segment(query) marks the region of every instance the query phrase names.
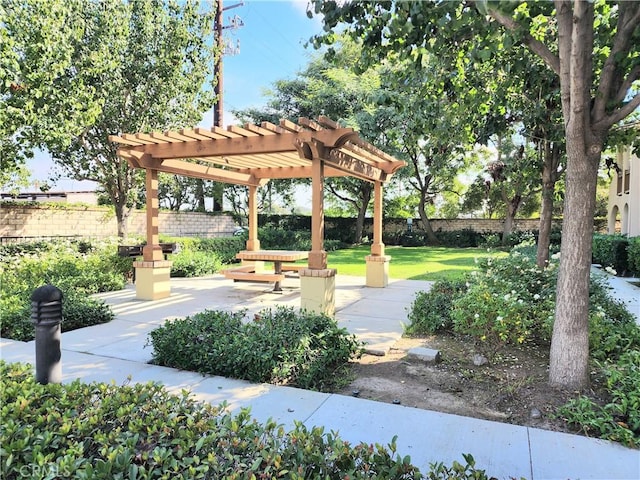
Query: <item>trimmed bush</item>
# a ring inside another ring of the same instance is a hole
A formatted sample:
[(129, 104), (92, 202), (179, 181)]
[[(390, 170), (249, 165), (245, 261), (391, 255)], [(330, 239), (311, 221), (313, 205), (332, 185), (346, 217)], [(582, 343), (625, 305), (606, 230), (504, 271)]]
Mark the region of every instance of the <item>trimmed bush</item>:
[(471, 229), (460, 230), (447, 232), (439, 230), (436, 235), (441, 243), (446, 246), (462, 248), (472, 247), (476, 247), (483, 243), (486, 235), (475, 231)]
[(594, 234), (592, 244), (592, 263), (603, 265), (601, 267), (609, 267), (614, 269), (617, 275), (625, 275), (629, 269), (627, 249), (629, 242), (626, 236), (615, 234), (603, 235), (605, 234)]
[(296, 313), (290, 308), (279, 307), (274, 310), (264, 310), (252, 321), (246, 321), (245, 312), (205, 311), (186, 318), (166, 322), (163, 326), (151, 332), (149, 342), (154, 347), (153, 361), (157, 364), (203, 373), (243, 379), (255, 382), (266, 382), (278, 384), (287, 384), (313, 390), (331, 390), (346, 380), (349, 361), (358, 357), (362, 351), (362, 345), (344, 329), (338, 327), (336, 321), (326, 316), (307, 312)]
[[(222, 264), (232, 263), (236, 261), (236, 254), (245, 248), (246, 243), (246, 239), (240, 236), (208, 238), (192, 237), (173, 237), (161, 235), (161, 242), (171, 243), (175, 243), (179, 246), (180, 253), (185, 251), (194, 252), (204, 252), (215, 255)], [(173, 259), (178, 254), (174, 254)]]
[(472, 455), (463, 455), (465, 465), (455, 462), (450, 468), (441, 463), (433, 464), (426, 477), (412, 464), (409, 456), (401, 457), (396, 451), (395, 438), (386, 446), (361, 443), (353, 446), (333, 433), (325, 433), (322, 427), (307, 428), (300, 422), (289, 432), (271, 420), (261, 424), (251, 418), (247, 408), (235, 416), (227, 412), (224, 404), (217, 407), (195, 401), (186, 391), (179, 395), (170, 394), (161, 385), (152, 383), (123, 386), (100, 383), (85, 384), (77, 381), (67, 385), (41, 385), (35, 382), (31, 366), (0, 361), (0, 406), (4, 425), (0, 432), (0, 476), (7, 479), (40, 478), (218, 479), (223, 480), (264, 478), (303, 479), (384, 479), (389, 480), (450, 479), (489, 480), (484, 470), (477, 470)]
[(628, 261), (629, 273), (635, 276), (640, 276), (640, 236), (636, 237), (629, 238), (628, 242), (628, 247), (627, 251)]
[(211, 253), (200, 251), (184, 250), (171, 256), (172, 265), (170, 275), (172, 277), (197, 277), (215, 273), (219, 271), (222, 265), (221, 262), (215, 253)]
[(35, 332), (30, 320), (31, 306), (31, 295), (35, 289), (45, 284), (56, 285), (63, 293), (63, 315), (62, 330), (67, 331), (82, 327), (110, 321), (113, 317), (113, 313), (103, 301), (90, 298), (91, 294), (122, 289), (125, 283), (125, 276), (131, 268), (131, 259), (118, 257), (116, 242), (101, 242), (94, 244), (88, 241), (60, 241), (56, 242), (40, 242), (8, 246), (0, 249), (2, 264), (0, 268), (0, 333), (3, 337), (24, 341), (33, 340)]
[(451, 317), (451, 306), (455, 299), (462, 295), (466, 289), (465, 281), (436, 281), (428, 292), (418, 292), (409, 310), (408, 319), (410, 322), (405, 331), (407, 335), (428, 335), (443, 331), (452, 330), (453, 324)]

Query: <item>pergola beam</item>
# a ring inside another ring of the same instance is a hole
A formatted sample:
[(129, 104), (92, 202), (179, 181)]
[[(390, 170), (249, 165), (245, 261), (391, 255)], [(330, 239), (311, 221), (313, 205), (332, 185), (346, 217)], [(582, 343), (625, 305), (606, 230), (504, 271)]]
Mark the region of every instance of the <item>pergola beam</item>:
[(369, 181), (386, 181), (387, 174), (381, 169), (338, 150), (333, 149), (329, 153), (328, 158), (325, 158), (325, 162), (334, 168), (345, 172), (350, 175)]
[(154, 159), (144, 154), (140, 156), (132, 155), (127, 157), (128, 162), (134, 167), (155, 170), (159, 172), (168, 173), (190, 177), (216, 181), (226, 183), (257, 186), (262, 182), (252, 174), (220, 169), (215, 167), (188, 162), (181, 160), (169, 160)]
[[(134, 146), (129, 149), (146, 153), (155, 158), (193, 158), (204, 157), (266, 154), (273, 153), (294, 152), (296, 140), (304, 142), (308, 142), (314, 138), (328, 147), (339, 147), (357, 135), (352, 129), (348, 128), (333, 130), (325, 130), (317, 132), (304, 131), (295, 133), (284, 133), (276, 135), (259, 135), (251, 132), (254, 136), (242, 136), (238, 135), (231, 138), (215, 139), (195, 141), (183, 141), (158, 144), (149, 144)], [(158, 135), (158, 140), (164, 140), (180, 134)], [(227, 130), (227, 133), (234, 133), (242, 130), (248, 132), (248, 130), (234, 128), (235, 132)], [(120, 137), (116, 137), (113, 141), (118, 141)], [(215, 133), (220, 132), (216, 128)], [(155, 138), (155, 134), (150, 135)]]

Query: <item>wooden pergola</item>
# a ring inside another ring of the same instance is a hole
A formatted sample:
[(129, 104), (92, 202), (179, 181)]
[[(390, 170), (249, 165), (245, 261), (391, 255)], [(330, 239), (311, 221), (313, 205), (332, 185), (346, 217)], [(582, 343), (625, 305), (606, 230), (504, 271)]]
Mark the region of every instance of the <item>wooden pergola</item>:
[(326, 253), (324, 249), (324, 216), (323, 201), (324, 177), (351, 176), (374, 183), (374, 222), (371, 255), (373, 262), (386, 260), (382, 238), (382, 187), (404, 163), (362, 140), (355, 129), (343, 127), (325, 116), (316, 121), (301, 117), (297, 123), (282, 119), (278, 125), (267, 122), (256, 125), (184, 129), (159, 133), (127, 133), (109, 136), (110, 141), (120, 144), (117, 155), (127, 160), (132, 167), (145, 169), (147, 196), (147, 245), (143, 251), (143, 261), (138, 264), (139, 269), (163, 265), (164, 258), (158, 240), (158, 173), (163, 172), (233, 184), (246, 185), (249, 191), (249, 236), (246, 247), (248, 251), (259, 250), (257, 215), (257, 189), (272, 179), (312, 178), (312, 247), (308, 259), (308, 269), (318, 271), (327, 269)]

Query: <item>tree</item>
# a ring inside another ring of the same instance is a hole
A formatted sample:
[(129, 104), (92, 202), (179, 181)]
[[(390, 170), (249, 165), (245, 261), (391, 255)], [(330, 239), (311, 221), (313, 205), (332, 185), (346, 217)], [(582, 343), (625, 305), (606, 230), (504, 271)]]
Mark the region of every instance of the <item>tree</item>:
[[(70, 23), (71, 27), (84, 26), (81, 39), (73, 51), (71, 67), (65, 73), (68, 82), (75, 81), (92, 86), (94, 90), (92, 98), (102, 106), (95, 121), (74, 137), (70, 145), (50, 148), (54, 162), (75, 179), (96, 181), (102, 186), (115, 208), (119, 236), (126, 236), (128, 216), (141, 181), (141, 171), (132, 170), (116, 153), (117, 146), (108, 141), (108, 135), (129, 132), (149, 132), (189, 126), (197, 123), (213, 102), (213, 90), (203, 88), (211, 78), (211, 67), (215, 52), (212, 39), (214, 14), (210, 9), (202, 10), (200, 3), (195, 1), (183, 2), (148, 0), (125, 3), (116, 0), (82, 2), (82, 10)], [(99, 75), (82, 67), (96, 59), (110, 58), (113, 63), (113, 68)]]
[(473, 128), (475, 113), (465, 109), (464, 104), (451, 94), (446, 77), (438, 60), (431, 56), (424, 56), (420, 72), (411, 72), (405, 62), (400, 62), (386, 72), (383, 91), (386, 96), (386, 103), (391, 105), (396, 114), (394, 118), (395, 124), (390, 127), (388, 135), (392, 137), (397, 149), (408, 162), (408, 167), (399, 172), (398, 178), (404, 180), (412, 187), (418, 198), (417, 212), (430, 243), (435, 244), (439, 242), (430, 224), (428, 212), (438, 196), (453, 189), (457, 174), (466, 167), (471, 157), (467, 154), (474, 142)]
[[(274, 122), (281, 118), (295, 120), (300, 117), (314, 118), (324, 114), (346, 126), (358, 129), (362, 138), (382, 149), (388, 150), (388, 139), (385, 133), (391, 123), (388, 109), (376, 108), (377, 97), (380, 93), (380, 66), (376, 65), (363, 71), (356, 69), (362, 46), (345, 38), (329, 61), (320, 55), (312, 59), (306, 67), (292, 80), (278, 80), (268, 95), (270, 99), (265, 109), (249, 109), (233, 113), (242, 120), (258, 121), (265, 120)], [(363, 234), (365, 217), (373, 194), (373, 185), (369, 182), (346, 176), (327, 178), (324, 187), (337, 199), (348, 204), (356, 213), (356, 223), (354, 227), (353, 239), (354, 243), (361, 243)], [(281, 183), (271, 181), (275, 186)]]
[(332, 29), (341, 21), (352, 23), (350, 30), (374, 50), (398, 51), (417, 59), (438, 44), (440, 30), (455, 31), (457, 36), (483, 38), (498, 25), (502, 27), (512, 42), (523, 45), (542, 59), (551, 71), (559, 78), (567, 153), (566, 186), (561, 253), (554, 327), (550, 355), (549, 381), (553, 385), (569, 388), (583, 388), (589, 384), (588, 318), (591, 242), (598, 168), (609, 130), (640, 107), (638, 84), (640, 76), (640, 2), (597, 2), (557, 0), (553, 2), (497, 2), (484, 0), (473, 3), (439, 2), (357, 2), (342, 4), (324, 0), (314, 0), (315, 12), (324, 14), (325, 29), (330, 33), (323, 38), (331, 40)]
[(94, 95), (94, 87), (80, 78), (68, 75), (69, 71), (80, 66), (89, 74), (100, 75), (114, 66), (111, 57), (97, 57), (79, 66), (74, 60), (74, 53), (85, 32), (85, 25), (77, 20), (83, 7), (83, 0), (3, 0), (0, 5), (0, 188), (7, 188), (18, 183), (24, 183), (26, 172), (24, 168), (25, 158), (32, 158), (34, 149), (58, 145), (65, 148), (73, 136), (77, 135), (96, 118), (101, 105)]
[(530, 212), (536, 209), (539, 190), (539, 173), (538, 162), (535, 149), (525, 143), (517, 145), (512, 137), (502, 138), (498, 136), (495, 158), (487, 164), (485, 169), (472, 185), (465, 202), (465, 209), (471, 210), (479, 207), (488, 202), (492, 207), (490, 211), (494, 211), (499, 204), (502, 208), (504, 221), (502, 239), (504, 245), (508, 244), (509, 237), (513, 232), (513, 227), (516, 216), (524, 206)]

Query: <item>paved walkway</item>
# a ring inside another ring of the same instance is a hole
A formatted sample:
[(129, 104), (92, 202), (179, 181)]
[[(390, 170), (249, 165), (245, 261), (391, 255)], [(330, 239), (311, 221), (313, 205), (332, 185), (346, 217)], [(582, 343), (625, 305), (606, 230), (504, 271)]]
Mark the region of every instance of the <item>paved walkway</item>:
[[(98, 295), (113, 307), (117, 318), (110, 323), (64, 333), (62, 337), (63, 382), (76, 380), (124, 383), (130, 378), (135, 382), (160, 381), (171, 391), (189, 390), (199, 399), (216, 404), (226, 400), (232, 410), (250, 406), (254, 417), (261, 421), (272, 418), (290, 428), (297, 419), (309, 426), (324, 426), (326, 431), (335, 430), (348, 441), (387, 444), (397, 434), (398, 454), (411, 456), (412, 463), (426, 473), (430, 463), (462, 461), (462, 453), (472, 453), (478, 466), (497, 478), (561, 479), (640, 479), (640, 451), (626, 448), (614, 443), (556, 432), (453, 415), (339, 395), (240, 381), (150, 365), (151, 348), (145, 346), (148, 333), (169, 318), (190, 315), (205, 309), (237, 310), (245, 308), (251, 313), (276, 305), (299, 306), (299, 291), (295, 287), (295, 280), (285, 280), (282, 295), (270, 293), (265, 285), (235, 283), (218, 276), (196, 279), (172, 279), (172, 295), (168, 298), (152, 302), (136, 301), (134, 288)], [(336, 283), (336, 316), (339, 323), (368, 343), (369, 350), (380, 353), (387, 351), (402, 334), (404, 321), (416, 291), (429, 289), (430, 282), (393, 280), (386, 289), (363, 288), (364, 278), (339, 276)], [(3, 360), (35, 363), (34, 344), (2, 339), (0, 345)], [(631, 290), (630, 302), (638, 305), (638, 293)]]
[(610, 289), (610, 295), (624, 303), (626, 307), (636, 317), (636, 321), (640, 326), (640, 278), (623, 278), (614, 276), (606, 273), (598, 267), (592, 266), (592, 274), (601, 277)]

